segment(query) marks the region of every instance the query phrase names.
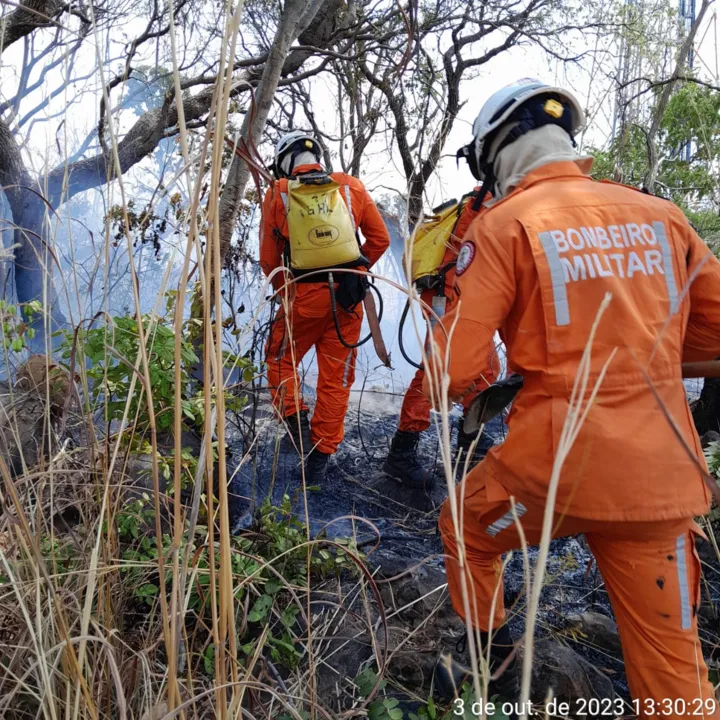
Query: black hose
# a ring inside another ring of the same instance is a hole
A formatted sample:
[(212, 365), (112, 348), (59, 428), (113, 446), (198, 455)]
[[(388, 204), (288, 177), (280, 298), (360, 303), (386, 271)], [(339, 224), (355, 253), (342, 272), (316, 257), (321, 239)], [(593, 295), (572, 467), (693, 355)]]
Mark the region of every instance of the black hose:
[(410, 306), (410, 302), (409, 298), (406, 302), (399, 324), (398, 339), (400, 352), (405, 360), (412, 366), (418, 369), (424, 369), (422, 365), (415, 362), (409, 357), (404, 348), (403, 339), (404, 326)]
[[(354, 344), (348, 343), (343, 337), (341, 332), (337, 310), (337, 306), (335, 294), (334, 281), (332, 277), (332, 273), (330, 273), (329, 283), (328, 281), (331, 303), (331, 307), (335, 329), (341, 344), (348, 349), (354, 349), (358, 348), (367, 342), (372, 338), (372, 332), (369, 332), (367, 336)], [(378, 298), (378, 324), (382, 319), (384, 304), (381, 295), (378, 290), (373, 284), (369, 284), (368, 289), (373, 290)]]

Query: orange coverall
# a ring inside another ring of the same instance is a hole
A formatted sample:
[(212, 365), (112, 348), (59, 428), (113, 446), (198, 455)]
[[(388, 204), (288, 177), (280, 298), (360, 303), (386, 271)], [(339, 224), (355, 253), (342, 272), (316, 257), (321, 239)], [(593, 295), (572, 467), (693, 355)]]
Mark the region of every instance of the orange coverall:
[[(442, 356), (453, 321), (458, 320), (450, 341), (450, 395), (460, 397), (482, 372), (498, 328), (507, 348), (509, 368), (524, 375), (524, 384), (511, 409), (507, 439), (488, 453), (457, 489), (456, 500), (465, 549), (465, 567), (460, 567), (456, 526), (447, 500), (439, 517), (451, 598), (456, 611), (465, 618), (461, 574), (467, 579), (472, 624), (486, 631), (505, 622), (500, 554), (522, 545), (508, 499), (513, 495), (527, 544), (539, 543), (549, 483), (578, 367), (600, 304), (607, 292), (612, 298), (594, 339), (588, 388), (593, 387), (605, 362), (610, 361), (603, 382), (560, 472), (553, 533), (556, 537), (584, 532), (602, 574), (618, 623), (629, 687), (635, 701), (651, 701), (637, 708), (641, 716), (652, 717), (647, 705), (668, 698), (687, 701), (688, 715), (714, 696), (698, 640), (697, 611), (700, 600), (700, 564), (694, 545), (699, 530), (692, 517), (707, 513), (711, 496), (697, 467), (692, 464), (650, 391), (643, 369), (700, 464), (705, 465), (681, 378), (681, 361), (708, 360), (720, 356), (720, 264), (693, 231), (681, 211), (671, 203), (614, 183), (593, 181), (572, 162), (554, 162), (532, 170), (512, 193), (475, 220), (468, 233), (472, 260), (456, 278), (459, 304), (434, 330)], [(489, 611), (499, 585), (494, 618)]]
[[(422, 368), (417, 370), (405, 394), (402, 404), (398, 429), (407, 432), (421, 432), (427, 430), (430, 425), (430, 401), (423, 391), (423, 384), (426, 372)], [(483, 208), (473, 208), (475, 199), (471, 197), (465, 204), (458, 219), (442, 262), (443, 267), (456, 260), (459, 247), (472, 221)], [(453, 290), (454, 279), (455, 275), (453, 266), (445, 275), (445, 295), (447, 299), (445, 311), (449, 312), (455, 304), (457, 297)], [(432, 299), (437, 293), (437, 289), (426, 289), (421, 292), (421, 300), (428, 306), (432, 306)], [(467, 395), (463, 400), (463, 405), (467, 408), (476, 395)], [(495, 374), (487, 378), (488, 383), (494, 382)], [(476, 186), (475, 192), (479, 192), (481, 188)], [(491, 196), (487, 195), (485, 201)]]
[[(268, 381), (276, 408), (284, 418), (308, 408), (303, 399), (297, 367), (311, 348), (316, 346), (318, 369), (317, 398), (311, 424), (312, 444), (325, 454), (333, 454), (344, 437), (344, 421), (348, 406), (350, 390), (354, 381), (357, 349), (350, 350), (340, 343), (334, 324), (327, 281), (288, 283), (288, 275), (279, 273), (272, 279), (280, 300), (288, 297), (291, 309), (290, 318), (285, 315), (285, 308), (281, 306), (275, 316), (266, 348)], [(331, 177), (342, 186), (350, 188), (351, 211), (357, 228), (362, 232), (364, 240), (361, 250), (372, 266), (389, 247), (389, 234), (377, 208), (361, 181), (344, 173), (332, 173)], [(288, 238), (288, 226), (285, 207), (280, 193), (287, 193), (288, 179), (280, 179), (269, 188), (264, 198), (260, 242), (260, 265), (267, 276), (283, 264), (284, 238)], [(355, 344), (360, 336), (363, 314), (361, 304), (351, 313), (337, 307), (340, 328), (345, 342)], [(296, 167), (295, 174), (323, 170), (317, 163)]]

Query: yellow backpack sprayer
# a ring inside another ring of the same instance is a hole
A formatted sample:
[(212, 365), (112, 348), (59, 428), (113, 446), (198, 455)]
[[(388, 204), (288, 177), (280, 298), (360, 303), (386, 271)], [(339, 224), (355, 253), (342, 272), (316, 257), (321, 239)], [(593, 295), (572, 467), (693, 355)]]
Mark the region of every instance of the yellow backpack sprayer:
[[(342, 344), (350, 350), (359, 347), (372, 338), (377, 353), (383, 363), (389, 367), (390, 361), (380, 331), (383, 305), (379, 290), (358, 272), (341, 272), (336, 292), (334, 272), (369, 267), (369, 262), (362, 254), (353, 215), (349, 185), (341, 185), (325, 172), (305, 173), (289, 180), (287, 191), (281, 194), (286, 212), (289, 238), (285, 238), (285, 263), (298, 282), (320, 282), (327, 277), (335, 329)], [(337, 313), (337, 304), (350, 313), (361, 301), (365, 307), (371, 333), (353, 344), (343, 339)], [(372, 295), (367, 293), (368, 288), (376, 294), (380, 308), (378, 312)]]
[[(442, 317), (445, 312), (447, 302), (446, 291), (446, 273), (455, 266), (455, 259), (443, 265), (447, 249), (453, 245), (452, 241), (459, 219), (470, 202), (474, 210), (478, 210), (482, 198), (478, 192), (474, 191), (463, 196), (459, 201), (452, 199), (433, 209), (432, 215), (426, 217), (423, 222), (416, 226), (407, 241), (403, 264), (407, 277), (418, 292), (426, 290), (435, 290), (431, 306), (434, 313), (430, 318), (431, 327), (434, 323), (435, 316)], [(420, 370), (423, 366), (415, 362), (406, 353), (403, 342), (403, 332), (410, 306), (409, 298), (401, 316), (399, 331), (399, 346), (402, 355), (407, 362)]]

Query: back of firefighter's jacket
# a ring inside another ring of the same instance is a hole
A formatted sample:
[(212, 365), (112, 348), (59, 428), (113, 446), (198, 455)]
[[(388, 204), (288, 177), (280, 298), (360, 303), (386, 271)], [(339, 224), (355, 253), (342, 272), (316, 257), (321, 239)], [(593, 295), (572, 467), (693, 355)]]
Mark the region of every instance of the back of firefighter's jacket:
[[(604, 372), (602, 383), (562, 470), (557, 508), (571, 514), (598, 519), (658, 519), (703, 513), (708, 504), (706, 485), (659, 408), (650, 383), (692, 450), (702, 458), (680, 373), (690, 302), (687, 290), (693, 268), (687, 265), (699, 242), (677, 206), (618, 184), (593, 182), (572, 163), (553, 163), (530, 173), (519, 189), (478, 218), (468, 231), (474, 245), (467, 255), (481, 254), (483, 244), (491, 243), (487, 258), (474, 260), (458, 279), (463, 316), (487, 325), (493, 322), (485, 295), (495, 287), (495, 303), (508, 309), (498, 318), (511, 369), (525, 376), (525, 386), (511, 411), (509, 438), (492, 456), (490, 464), (509, 478), (508, 485), (522, 493), (544, 499), (568, 412), (570, 399), (584, 352), (591, 352), (591, 370), (586, 380), (588, 392)], [(587, 343), (604, 297), (610, 297), (606, 313), (597, 326), (591, 348)]]

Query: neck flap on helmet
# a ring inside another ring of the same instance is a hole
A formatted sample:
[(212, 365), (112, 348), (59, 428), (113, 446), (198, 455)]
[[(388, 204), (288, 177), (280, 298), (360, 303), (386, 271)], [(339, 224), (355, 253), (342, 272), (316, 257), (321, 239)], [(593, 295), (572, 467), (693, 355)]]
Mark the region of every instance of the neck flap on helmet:
[[(459, 165), (460, 158), (465, 158), (471, 172), (476, 179), (483, 182), (481, 193), (482, 198), (488, 191), (494, 194), (496, 178), (494, 171), (494, 161), (500, 151), (528, 132), (548, 124), (556, 124), (567, 132), (574, 146), (577, 146), (572, 133), (573, 111), (569, 102), (555, 93), (545, 93), (533, 97), (515, 109), (499, 127), (482, 139), (482, 147), (477, 151), (478, 138), (473, 138), (472, 142), (456, 151), (456, 159)], [(514, 125), (497, 147), (493, 148), (493, 142), (502, 128), (506, 128), (509, 123)], [(498, 119), (508, 108), (504, 106), (497, 111), (494, 119)], [(490, 158), (491, 148), (494, 154)]]
[[(307, 152), (312, 153), (318, 163), (321, 157), (321, 150), (317, 142), (308, 137), (304, 137), (296, 140), (289, 145), (277, 156), (273, 165), (273, 172), (277, 178), (289, 177), (296, 163), (296, 159), (302, 154)], [(290, 162), (289, 164), (290, 172), (286, 173), (282, 167), (283, 162), (290, 154)]]

